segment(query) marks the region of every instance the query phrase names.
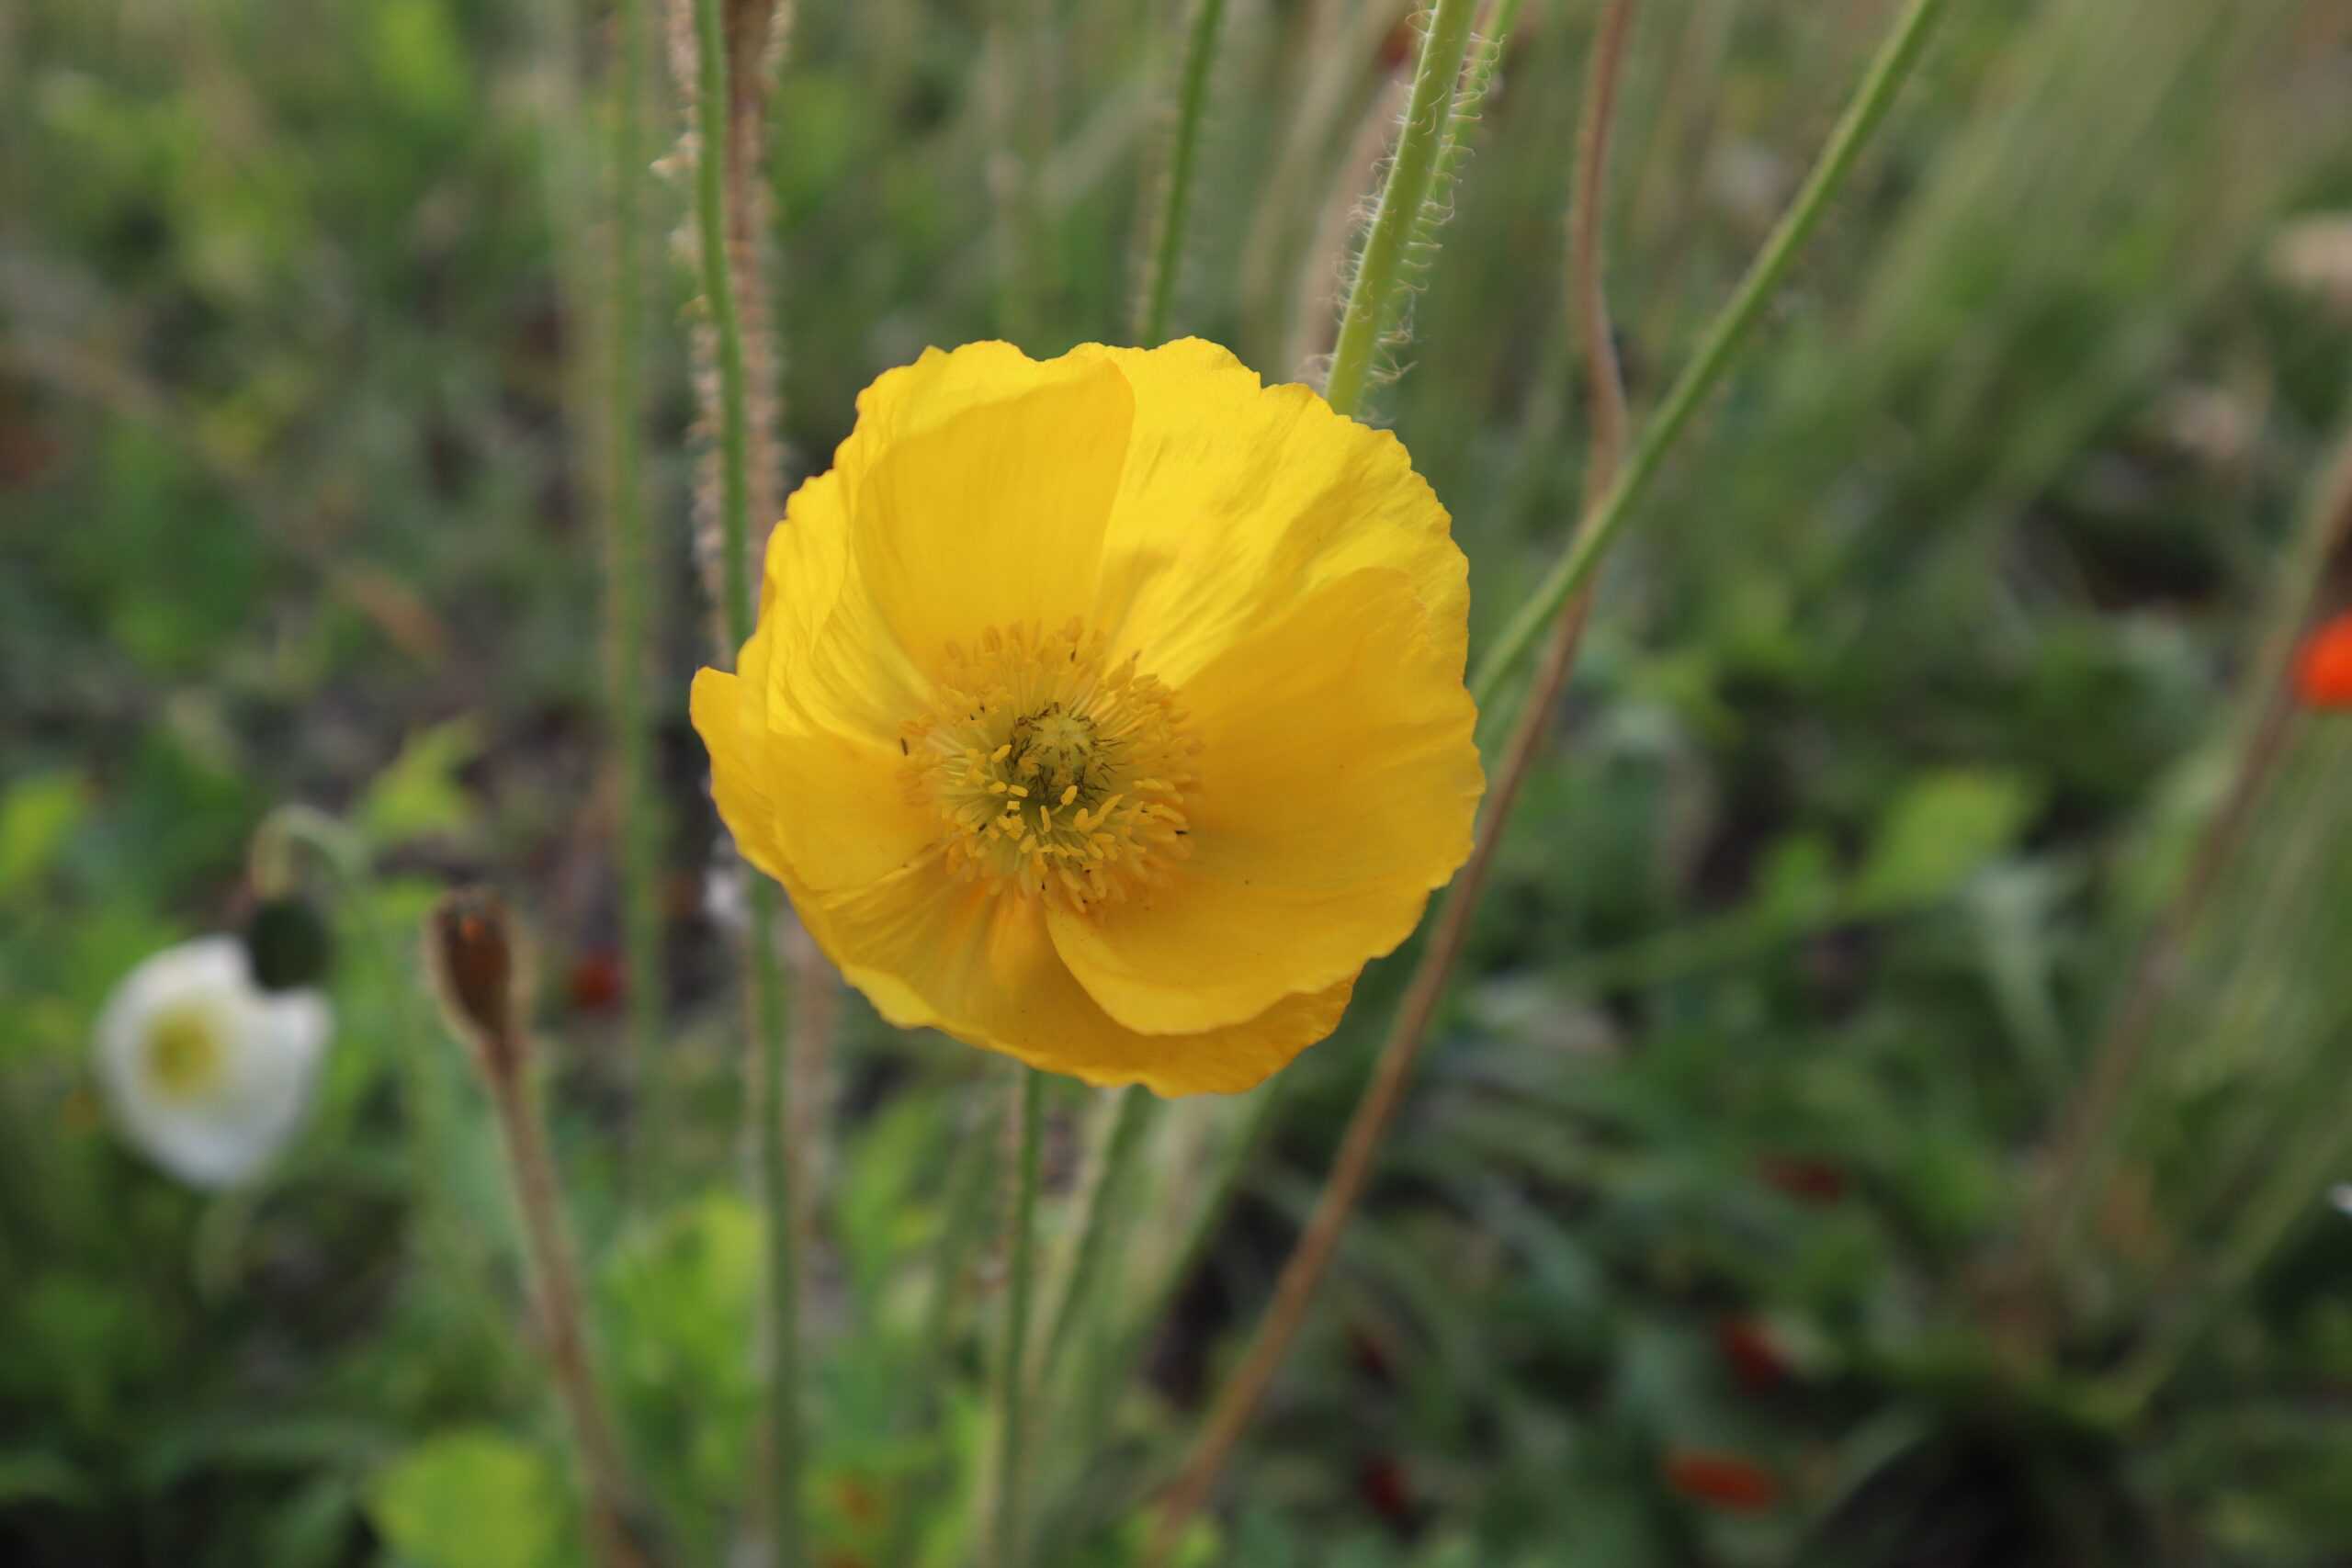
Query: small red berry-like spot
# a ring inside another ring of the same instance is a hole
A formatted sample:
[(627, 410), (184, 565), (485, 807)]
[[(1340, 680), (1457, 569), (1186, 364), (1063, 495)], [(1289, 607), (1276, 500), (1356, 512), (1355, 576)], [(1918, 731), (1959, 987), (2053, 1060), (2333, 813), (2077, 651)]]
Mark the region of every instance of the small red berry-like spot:
[(1719, 1320), (1715, 1327), (1718, 1348), (1744, 1388), (1756, 1394), (1768, 1392), (1786, 1380), (1790, 1366), (1768, 1325), (1752, 1317), (1733, 1316)]
[(2298, 657), (2295, 675), (2299, 698), (2306, 706), (2317, 709), (2337, 710), (2352, 708), (2352, 612), (2346, 612), (2324, 624), (2304, 643)]
[(609, 1010), (620, 1000), (626, 990), (626, 973), (620, 959), (610, 951), (599, 949), (582, 953), (571, 965), (568, 981), (568, 992), (572, 1008), (581, 1011), (594, 1012)]
[(1730, 1513), (1759, 1513), (1772, 1508), (1780, 1498), (1780, 1484), (1767, 1470), (1739, 1456), (1713, 1450), (1679, 1449), (1669, 1451), (1663, 1463), (1664, 1479), (1670, 1489), (1687, 1499)]
[(1844, 1197), (1849, 1183), (1845, 1168), (1828, 1160), (1805, 1156), (1767, 1156), (1758, 1162), (1758, 1173), (1767, 1184), (1800, 1201), (1821, 1204), (1835, 1203)]
[(1365, 1376), (1388, 1382), (1393, 1371), (1389, 1356), (1378, 1339), (1360, 1326), (1351, 1325), (1347, 1332), (1348, 1358), (1352, 1366)]
[(1358, 1469), (1358, 1490), (1367, 1506), (1377, 1515), (1393, 1525), (1407, 1522), (1412, 1508), (1404, 1467), (1393, 1455), (1380, 1454), (1366, 1458)]
[(1385, 71), (1393, 72), (1399, 70), (1412, 58), (1419, 41), (1419, 32), (1408, 17), (1396, 22), (1384, 36), (1378, 52), (1378, 62)]

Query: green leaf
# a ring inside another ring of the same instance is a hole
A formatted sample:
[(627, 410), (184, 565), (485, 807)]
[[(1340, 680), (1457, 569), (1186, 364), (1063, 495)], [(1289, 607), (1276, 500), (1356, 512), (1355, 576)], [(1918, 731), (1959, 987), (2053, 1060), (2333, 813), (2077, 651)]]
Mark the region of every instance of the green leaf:
[(415, 1568), (551, 1568), (558, 1561), (568, 1506), (555, 1468), (538, 1452), (490, 1429), (457, 1429), (439, 1434), (402, 1455), (377, 1475), (368, 1491), (366, 1511), (370, 1523), (396, 1554)]
[(1867, 913), (1928, 904), (1951, 893), (1977, 871), (2008, 849), (2039, 807), (2038, 790), (2018, 773), (1991, 769), (1953, 769), (1927, 773), (1893, 803), (1882, 820), (1854, 888), (1853, 900)]
[(60, 771), (35, 774), (14, 782), (0, 795), (0, 898), (8, 897), (30, 886), (53, 863), (61, 845), (89, 813), (85, 780), (76, 773)]
[(90, 1502), (96, 1494), (88, 1478), (66, 1461), (44, 1450), (0, 1452), (0, 1507), (34, 1500), (77, 1506)]
[(754, 1369), (742, 1348), (754, 1340), (762, 1268), (760, 1216), (739, 1195), (713, 1193), (625, 1240), (609, 1254), (599, 1281), (611, 1367), (633, 1427), (643, 1435), (662, 1486), (706, 1508), (719, 1506), (739, 1485), (760, 1397)]
[(411, 736), (398, 755), (374, 780), (353, 812), (353, 820), (369, 840), (380, 845), (463, 831), (475, 818), (474, 804), (456, 775), (481, 753), (482, 743), (475, 722), (461, 716)]
[(1824, 836), (1810, 831), (1786, 834), (1773, 844), (1759, 868), (1754, 899), (1757, 917), (1797, 927), (1826, 915), (1837, 905), (1838, 874), (1834, 849)]

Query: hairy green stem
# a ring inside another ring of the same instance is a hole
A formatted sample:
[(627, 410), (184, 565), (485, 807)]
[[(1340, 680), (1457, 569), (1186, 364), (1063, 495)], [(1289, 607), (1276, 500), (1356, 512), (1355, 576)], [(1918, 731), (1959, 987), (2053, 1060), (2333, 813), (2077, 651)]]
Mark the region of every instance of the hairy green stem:
[(1140, 1086), (1131, 1086), (1118, 1094), (1099, 1158), (1086, 1190), (1078, 1239), (1040, 1356), (1034, 1384), (1040, 1393), (1048, 1387), (1059, 1357), (1070, 1339), (1079, 1315), (1088, 1306), (1107, 1244), (1156, 1103), (1151, 1092)]
[(1736, 365), (1768, 304), (1802, 247), (1846, 182), (1860, 152), (1916, 63), (1932, 25), (1947, 0), (1914, 0), (1877, 56), (1805, 183), (1729, 302), (1711, 325), (1696, 355), (1643, 431), (1639, 441), (1593, 520), (1508, 622), (1479, 666), (1471, 692), (1483, 711), (1495, 698), (1502, 683), (1572, 595), (1589, 579), (1698, 408)]
[(1177, 116), (1148, 279), (1142, 295), (1136, 341), (1140, 347), (1157, 346), (1167, 333), (1180, 265), (1201, 128), (1208, 96), (1208, 83), (1227, 0), (1196, 0), (1181, 78)]
[[(765, 1494), (772, 1524), (772, 1557), (779, 1568), (797, 1568), (804, 1557), (800, 1522), (801, 1419), (799, 1383), (797, 1234), (791, 1166), (786, 1144), (790, 1080), (775, 934), (775, 908), (774, 887), (755, 874), (750, 879), (747, 967), (757, 1090), (753, 1120), (763, 1227), (766, 1296)], [(695, 201), (703, 285), (716, 344), (718, 376), (720, 514), (725, 623), (730, 642), (740, 648), (753, 630), (755, 605), (749, 536), (749, 423), (744, 355), (727, 241), (728, 70), (721, 0), (694, 0), (697, 53)]]
[(1488, 15), (1486, 26), (1467, 51), (1459, 93), (1446, 124), (1431, 194), (1442, 197), (1458, 171), (1467, 142), (1467, 130), (1476, 124), (1480, 107), (1491, 93), (1503, 53), (1515, 28), (1522, 0), (1498, 0)]
[(1423, 41), (1401, 131), (1374, 218), (1356, 266), (1324, 391), (1330, 407), (1351, 417), (1359, 411), (1384, 341), (1398, 318), (1408, 283), (1406, 265), (1415, 228), (1439, 170), (1476, 6), (1475, 0), (1437, 0)]
[(661, 817), (651, 781), (651, 733), (646, 695), (653, 571), (642, 488), (639, 380), (644, 330), (641, 216), (646, 171), (643, 96), (650, 53), (645, 0), (617, 0), (614, 18), (617, 44), (611, 115), (611, 212), (608, 475), (611, 536), (608, 593), (614, 647), (611, 677), (619, 778), (620, 880), (629, 1029), (640, 1160), (653, 1142), (644, 1130), (659, 1125), (654, 1108), (664, 993), (659, 905)]
[(1010, 1228), (1009, 1280), (995, 1389), (998, 1421), (995, 1491), (990, 1525), (989, 1568), (1018, 1568), (1023, 1559), (1023, 1508), (1024, 1501), (1026, 1342), (1031, 1309), (1035, 1257), (1035, 1214), (1039, 1179), (1044, 1075), (1025, 1066), (1019, 1068), (1018, 1151), (1014, 1168)]

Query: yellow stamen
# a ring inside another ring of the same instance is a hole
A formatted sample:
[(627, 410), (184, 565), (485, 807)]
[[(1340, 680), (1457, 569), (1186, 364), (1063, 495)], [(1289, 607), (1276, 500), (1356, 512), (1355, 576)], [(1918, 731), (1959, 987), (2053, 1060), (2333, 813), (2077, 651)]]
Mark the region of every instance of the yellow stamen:
[(227, 1054), (220, 1026), (210, 1010), (196, 1003), (183, 1003), (160, 1012), (151, 1023), (146, 1040), (145, 1065), (152, 1086), (162, 1099), (183, 1103), (204, 1097), (218, 1086), (225, 1073)]
[(1105, 638), (1074, 619), (1052, 634), (1030, 625), (984, 628), (975, 655), (951, 643), (941, 660), (931, 710), (904, 726), (907, 761), (901, 767), (910, 799), (941, 814), (943, 861), (959, 880), (981, 879), (1002, 893), (1038, 897), (1077, 911), (1166, 880), (1169, 863), (1189, 852), (1182, 834), (1199, 744), (1185, 732), (1171, 693), (1154, 677), (1138, 672), (1133, 655), (1112, 665)]

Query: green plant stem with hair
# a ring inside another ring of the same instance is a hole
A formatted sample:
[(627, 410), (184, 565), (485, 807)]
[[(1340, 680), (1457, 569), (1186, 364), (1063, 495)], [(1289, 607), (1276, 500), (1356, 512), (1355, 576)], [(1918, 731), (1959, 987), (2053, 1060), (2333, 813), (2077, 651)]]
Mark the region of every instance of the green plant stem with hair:
[(1142, 294), (1135, 342), (1145, 348), (1159, 344), (1167, 333), (1182, 254), (1202, 122), (1204, 117), (1210, 76), (1227, 0), (1196, 0), (1182, 73), (1176, 118), (1148, 273)]
[(1877, 56), (1800, 191), (1728, 303), (1712, 322), (1698, 351), (1652, 418), (1592, 521), (1512, 616), (1483, 658), (1471, 689), (1482, 711), (1494, 703), (1505, 680), (1567, 601), (1589, 580), (1654, 481), (1661, 464), (1700, 406), (1735, 367), (1752, 343), (1753, 331), (1804, 243), (1817, 227), (1917, 61), (1946, 0), (1913, 0)]
[(1094, 1168), (1085, 1187), (1078, 1236), (1039, 1356), (1033, 1382), (1040, 1393), (1049, 1386), (1057, 1364), (1073, 1337), (1080, 1315), (1092, 1302), (1094, 1284), (1150, 1121), (1155, 1100), (1149, 1090), (1133, 1085), (1118, 1093), (1110, 1105), (1110, 1120)]
[(1009, 1280), (995, 1382), (997, 1436), (994, 1495), (989, 1524), (989, 1568), (1018, 1568), (1024, 1557), (1023, 1525), (1026, 1438), (1027, 1330), (1031, 1314), (1035, 1260), (1035, 1223), (1042, 1141), (1043, 1075), (1035, 1069), (1019, 1066), (1017, 1138), (1009, 1225)]
[(642, 486), (640, 414), (638, 391), (644, 330), (641, 218), (646, 164), (643, 97), (650, 54), (645, 0), (617, 0), (612, 22), (616, 35), (611, 115), (611, 236), (608, 460), (613, 709), (618, 757), (623, 936), (640, 1158), (654, 1142), (642, 1129), (660, 1124), (655, 1095), (664, 995), (660, 919), (661, 819), (651, 781), (651, 733), (646, 694), (651, 629), (652, 568)]
[(1324, 390), (1330, 407), (1352, 417), (1361, 407), (1378, 356), (1403, 308), (1409, 283), (1407, 263), (1416, 231), (1440, 170), (1455, 107), (1455, 96), (1476, 9), (1476, 0), (1437, 0), (1422, 42), (1402, 130), (1354, 272)]
[[(776, 953), (775, 890), (763, 876), (750, 876), (747, 964), (756, 1094), (752, 1121), (765, 1241), (763, 1258), (766, 1289), (765, 1497), (772, 1523), (772, 1559), (782, 1568), (797, 1568), (803, 1559), (799, 1498), (802, 1448), (799, 1372), (798, 1271), (791, 1161), (784, 1141), (789, 1109), (790, 1074), (783, 1016), (783, 984)], [(729, 146), (727, 42), (719, 0), (693, 0), (697, 45), (695, 109), (697, 141), (695, 202), (702, 278), (717, 348), (723, 614), (729, 642), (739, 649), (753, 630), (755, 605), (749, 536), (749, 426), (743, 348), (729, 259), (725, 159)]]

